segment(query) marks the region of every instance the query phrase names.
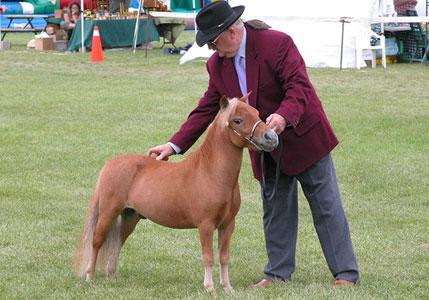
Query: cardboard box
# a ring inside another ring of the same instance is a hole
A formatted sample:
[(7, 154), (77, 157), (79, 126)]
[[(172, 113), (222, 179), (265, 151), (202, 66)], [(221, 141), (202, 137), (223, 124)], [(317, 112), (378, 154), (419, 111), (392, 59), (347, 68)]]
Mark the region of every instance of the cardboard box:
[(157, 8), (157, 1), (155, 0), (144, 0), (143, 7), (146, 8)]
[(45, 37), (41, 38), (36, 38), (35, 41), (35, 50), (38, 51), (43, 51), (52, 50), (54, 49), (53, 44), (53, 37)]
[(64, 17), (63, 10), (61, 9), (56, 9), (54, 12), (55, 18), (58, 18), (63, 19)]
[(68, 35), (66, 31), (65, 30), (59, 29), (60, 30), (56, 30), (54, 36), (54, 42), (59, 41), (67, 41), (68, 39)]
[(66, 51), (67, 49), (68, 44), (66, 40), (61, 40), (59, 41), (55, 41), (54, 44), (54, 50), (62, 52)]

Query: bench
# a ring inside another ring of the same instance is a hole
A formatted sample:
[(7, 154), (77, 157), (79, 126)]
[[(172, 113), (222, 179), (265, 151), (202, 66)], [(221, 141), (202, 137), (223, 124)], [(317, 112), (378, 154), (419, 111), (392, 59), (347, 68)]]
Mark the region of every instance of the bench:
[(41, 32), (45, 29), (43, 28), (1, 28), (1, 32), (3, 33), (4, 32), (36, 32), (36, 33)]
[[(1, 41), (3, 41), (6, 34), (10, 32), (20, 33), (25, 32), (39, 33), (43, 31), (45, 28), (35, 28), (32, 23), (32, 20), (36, 18), (42, 18), (46, 20), (48, 18), (52, 16), (53, 15), (44, 14), (46, 15), (6, 15), (6, 18), (10, 20), (9, 21), (8, 26), (5, 28), (1, 28)], [(18, 20), (23, 19), (27, 21), (23, 27), (11, 27), (12, 24), (14, 20)]]
[(1, 28), (1, 41), (3, 41), (7, 33), (22, 33), (26, 32), (39, 33), (45, 30), (43, 29), (45, 28), (33, 28), (29, 27), (31, 28)]

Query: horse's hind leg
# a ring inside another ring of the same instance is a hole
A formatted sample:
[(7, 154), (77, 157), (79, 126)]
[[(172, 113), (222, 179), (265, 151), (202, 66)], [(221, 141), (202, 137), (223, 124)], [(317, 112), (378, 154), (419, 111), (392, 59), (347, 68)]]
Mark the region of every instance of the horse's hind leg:
[(203, 224), (199, 226), (200, 241), (202, 248), (202, 255), (205, 272), (204, 281), (204, 286), (207, 291), (211, 291), (214, 289), (212, 273), (213, 273), (214, 258), (213, 253), (213, 238), (214, 226), (211, 224)]
[(229, 249), (231, 237), (235, 226), (235, 218), (226, 227), (218, 230), (218, 242), (219, 256), (221, 268), (220, 277), (220, 283), (224, 290), (232, 293), (233, 289), (230, 283), (229, 276), (228, 268), (229, 254)]
[[(111, 227), (114, 222), (119, 214), (116, 209), (112, 209), (112, 207), (105, 207), (103, 210), (100, 206), (99, 211), (99, 216), (97, 224), (94, 232), (93, 241), (93, 249), (90, 261), (88, 266), (87, 271), (86, 281), (91, 281), (94, 276), (96, 268), (96, 264), (99, 251), (105, 241), (107, 236), (112, 228)], [(109, 253), (110, 248), (115, 248), (120, 241), (118, 238), (117, 241), (112, 240), (109, 246), (109, 249), (106, 249), (106, 252)]]
[[(113, 224), (108, 234), (108, 238), (110, 241), (106, 243), (108, 253), (106, 253), (107, 257), (106, 269), (105, 269), (107, 276), (113, 275), (116, 271), (120, 251), (128, 236), (132, 233), (141, 217), (140, 215), (136, 213), (133, 209), (126, 208), (118, 219), (120, 224)], [(113, 228), (113, 226), (117, 226), (117, 228)]]
[(130, 208), (126, 208), (123, 212), (121, 216), (122, 217), (121, 232), (121, 239), (122, 245), (123, 245), (128, 237), (134, 230), (137, 224), (142, 217), (141, 215), (140, 215), (134, 210)]

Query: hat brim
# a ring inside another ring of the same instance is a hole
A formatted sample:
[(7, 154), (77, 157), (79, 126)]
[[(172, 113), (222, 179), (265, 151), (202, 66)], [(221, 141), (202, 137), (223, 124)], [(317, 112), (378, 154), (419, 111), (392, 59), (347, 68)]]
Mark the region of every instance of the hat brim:
[(198, 30), (196, 37), (196, 42), (199, 47), (203, 46), (208, 42), (214, 39), (229, 27), (238, 19), (239, 19), (244, 11), (245, 7), (243, 6), (235, 6), (237, 7), (232, 7), (234, 14), (232, 14), (230, 18), (225, 21), (222, 27), (219, 27), (219, 29), (209, 34), (205, 34), (200, 30)]

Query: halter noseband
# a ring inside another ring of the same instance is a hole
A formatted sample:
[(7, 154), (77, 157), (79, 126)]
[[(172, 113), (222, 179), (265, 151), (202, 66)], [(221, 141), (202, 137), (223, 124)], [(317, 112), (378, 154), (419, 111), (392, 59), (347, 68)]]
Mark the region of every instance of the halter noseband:
[(254, 124), (249, 137), (244, 136), (231, 127), (228, 121), (226, 122), (226, 126), (231, 128), (234, 133), (235, 133), (240, 137), (244, 139), (257, 148), (259, 151), (263, 151), (263, 149), (252, 140), (253, 137), (256, 129), (261, 122), (262, 124), (262, 120), (259, 120)]

